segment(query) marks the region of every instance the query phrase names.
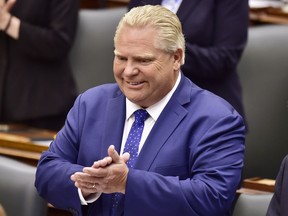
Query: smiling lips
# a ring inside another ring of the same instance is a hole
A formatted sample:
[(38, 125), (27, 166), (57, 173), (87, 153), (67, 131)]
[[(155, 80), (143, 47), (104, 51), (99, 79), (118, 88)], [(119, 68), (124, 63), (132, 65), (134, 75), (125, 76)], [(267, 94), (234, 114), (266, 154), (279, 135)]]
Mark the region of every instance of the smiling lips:
[(130, 85), (136, 85), (134, 86), (139, 85), (145, 83), (143, 82), (126, 82)]

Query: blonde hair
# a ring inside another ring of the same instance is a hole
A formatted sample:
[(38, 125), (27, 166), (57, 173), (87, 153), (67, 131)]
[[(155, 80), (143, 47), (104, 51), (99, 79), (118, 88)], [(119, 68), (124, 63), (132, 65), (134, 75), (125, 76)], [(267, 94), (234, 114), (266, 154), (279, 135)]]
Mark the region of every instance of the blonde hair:
[(155, 47), (170, 53), (176, 52), (178, 48), (182, 48), (183, 52), (182, 64), (184, 64), (185, 54), (185, 41), (184, 36), (182, 32), (182, 26), (178, 18), (174, 13), (167, 9), (159, 5), (147, 5), (133, 8), (123, 16), (118, 25), (116, 31), (114, 38), (114, 45), (118, 38), (120, 32), (124, 26), (137, 27), (151, 27), (156, 29), (159, 33), (156, 39), (155, 43)]

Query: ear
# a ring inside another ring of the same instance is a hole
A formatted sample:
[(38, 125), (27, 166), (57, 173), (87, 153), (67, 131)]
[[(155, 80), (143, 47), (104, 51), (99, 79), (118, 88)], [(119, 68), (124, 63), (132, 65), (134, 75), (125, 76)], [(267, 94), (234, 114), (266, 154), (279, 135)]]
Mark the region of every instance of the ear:
[(174, 70), (179, 70), (182, 64), (183, 58), (183, 50), (180, 48), (178, 48), (176, 52), (175, 52), (173, 57), (174, 59)]

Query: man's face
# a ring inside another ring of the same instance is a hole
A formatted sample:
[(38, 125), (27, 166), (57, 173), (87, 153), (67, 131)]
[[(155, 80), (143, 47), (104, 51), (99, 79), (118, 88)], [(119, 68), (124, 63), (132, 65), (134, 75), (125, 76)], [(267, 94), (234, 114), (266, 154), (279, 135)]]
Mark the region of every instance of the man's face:
[(163, 98), (173, 87), (176, 81), (178, 75), (182, 56), (180, 50), (172, 54), (163, 51), (155, 47), (157, 32), (154, 28), (150, 27), (140, 28), (133, 28), (125, 25), (119, 34), (119, 38), (115, 43), (114, 74), (116, 80), (120, 88), (126, 97), (131, 101), (143, 107), (148, 107), (154, 104)]

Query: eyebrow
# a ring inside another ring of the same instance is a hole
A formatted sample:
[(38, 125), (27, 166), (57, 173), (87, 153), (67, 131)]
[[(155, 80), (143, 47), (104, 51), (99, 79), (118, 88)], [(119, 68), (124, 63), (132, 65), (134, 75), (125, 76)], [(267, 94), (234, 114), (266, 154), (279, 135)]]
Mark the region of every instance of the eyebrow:
[[(144, 52), (144, 54), (136, 56), (133, 56), (134, 59), (151, 59), (156, 58), (154, 56), (150, 54), (145, 54)], [(125, 55), (123, 55), (119, 52), (116, 50), (114, 50), (114, 54), (117, 56), (121, 56), (125, 57)]]

